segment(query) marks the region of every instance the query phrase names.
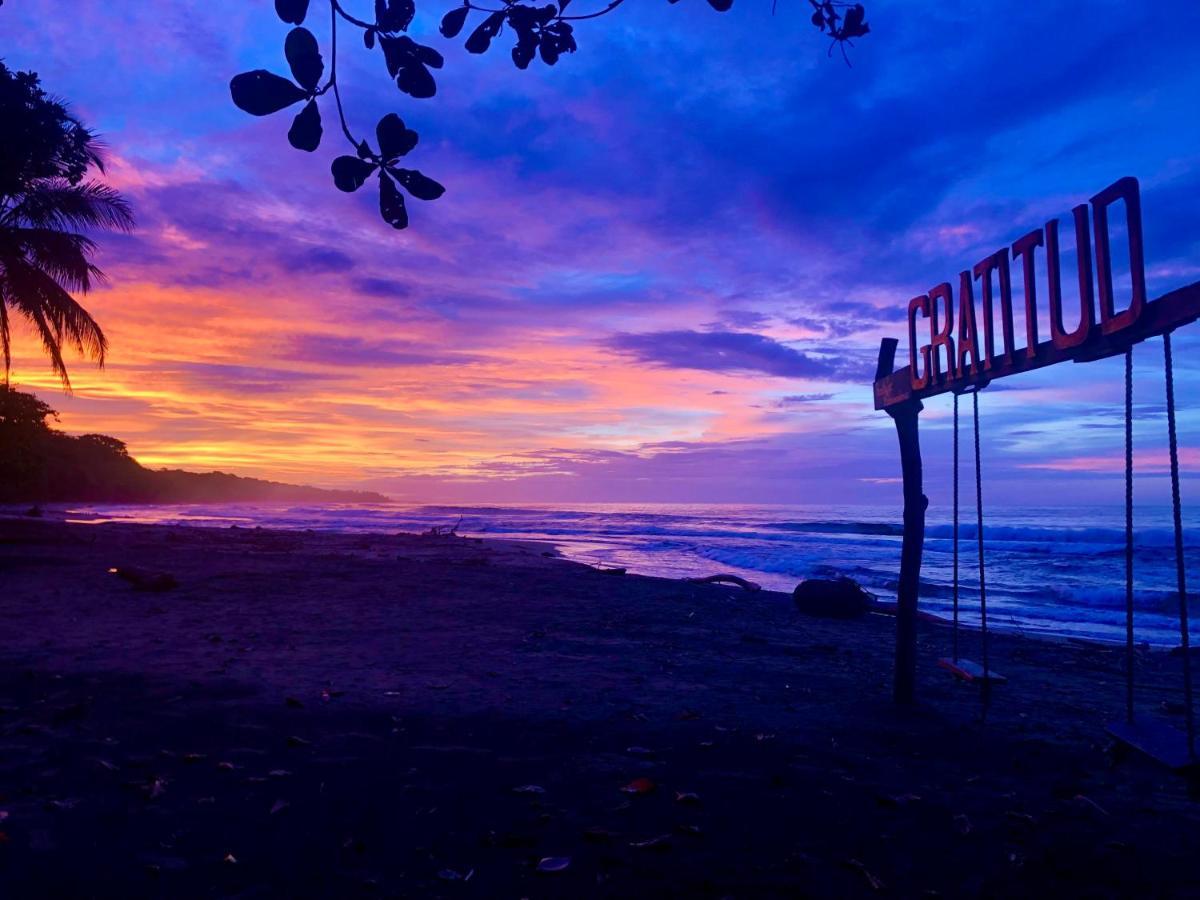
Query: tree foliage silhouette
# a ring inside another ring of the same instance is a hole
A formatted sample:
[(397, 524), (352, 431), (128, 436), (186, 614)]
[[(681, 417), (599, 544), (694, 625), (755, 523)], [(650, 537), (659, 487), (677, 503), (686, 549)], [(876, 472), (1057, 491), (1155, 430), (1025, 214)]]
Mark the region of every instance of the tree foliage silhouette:
[[(348, 124), (337, 78), (338, 26), (358, 28), (367, 51), (379, 49), (388, 75), (400, 91), (417, 100), (436, 96), (435, 70), (444, 68), (444, 56), (434, 48), (419, 43), (406, 34), (416, 15), (415, 0), (374, 0), (374, 20), (360, 18), (347, 11), (342, 0), (317, 0), (328, 5), (331, 27), (328, 75), (318, 40), (305, 26), (312, 0), (275, 0), (275, 11), (282, 21), (293, 26), (283, 45), (291, 78), (260, 69), (236, 75), (230, 83), (232, 99), (239, 108), (255, 116), (266, 116), (302, 103), (287, 134), (294, 148), (311, 153), (319, 147), (324, 133), (319, 100), (332, 92), (340, 130), (354, 153), (335, 158), (331, 171), (337, 188), (347, 193), (359, 190), (372, 175), (378, 179), (380, 214), (387, 223), (400, 230), (410, 223), (404, 193), (421, 200), (436, 200), (446, 190), (440, 183), (416, 170), (400, 167), (398, 161), (417, 146), (418, 137), (395, 113), (387, 115), (376, 126), (376, 146), (356, 136)], [(516, 38), (509, 53), (517, 68), (526, 69), (537, 59), (550, 66), (577, 50), (576, 24), (615, 12), (626, 0), (611, 0), (601, 8), (580, 12), (577, 0), (559, 0), (539, 6), (512, 0), (494, 0), (496, 8), (467, 0), (442, 16), (439, 31), (443, 38), (456, 39), (472, 26), (463, 45), (470, 54), (486, 54), (506, 31)], [(808, 0), (813, 9), (811, 23), (830, 38), (829, 54), (839, 46), (848, 64), (845, 47), (869, 32), (863, 5), (832, 0)], [(733, 0), (706, 0), (715, 11), (726, 12), (732, 7)]]
[(104, 170), (103, 149), (93, 133), (69, 113), (63, 104), (45, 94), (35, 73), (11, 71), (0, 62), (0, 120), (5, 132), (0, 144), (0, 340), (6, 385), (11, 370), (12, 312), (28, 320), (40, 338), (53, 370), (67, 390), (71, 389), (63, 353), (66, 345), (103, 366), (107, 342), (99, 325), (71, 294), (88, 292), (104, 275), (92, 261), (96, 246), (90, 234), (98, 230), (130, 231), (134, 223), (129, 207), (117, 191), (91, 176)]

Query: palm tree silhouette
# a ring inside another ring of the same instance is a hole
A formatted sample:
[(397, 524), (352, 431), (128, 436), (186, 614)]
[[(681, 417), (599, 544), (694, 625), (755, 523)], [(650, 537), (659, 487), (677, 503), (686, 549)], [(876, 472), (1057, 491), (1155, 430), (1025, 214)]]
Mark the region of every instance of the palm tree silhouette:
[(0, 143), (0, 338), (6, 385), (11, 368), (11, 325), (14, 312), (28, 320), (40, 338), (52, 368), (69, 392), (71, 386), (63, 356), (64, 347), (71, 347), (103, 367), (108, 343), (98, 323), (71, 295), (86, 293), (105, 276), (92, 260), (96, 245), (90, 235), (102, 230), (130, 231), (134, 223), (129, 206), (117, 191), (91, 176), (104, 173), (103, 144), (58, 101), (44, 94), (34, 73), (11, 72), (0, 62), (0, 131), (6, 136)]

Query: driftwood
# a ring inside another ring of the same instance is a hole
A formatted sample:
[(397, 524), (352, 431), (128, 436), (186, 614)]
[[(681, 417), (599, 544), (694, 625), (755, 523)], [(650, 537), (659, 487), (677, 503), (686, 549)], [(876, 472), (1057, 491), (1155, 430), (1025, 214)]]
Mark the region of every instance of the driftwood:
[(705, 584), (728, 583), (742, 587), (746, 591), (752, 592), (761, 590), (761, 585), (744, 579), (738, 576), (730, 574), (718, 574), (710, 576), (702, 577), (688, 578), (684, 580), (690, 583), (697, 584)]
[(433, 537), (453, 537), (457, 536), (457, 531), (462, 521), (462, 515), (459, 519), (453, 526), (432, 526), (426, 531), (421, 533), (422, 536)]
[(160, 592), (171, 590), (178, 587), (178, 582), (174, 576), (168, 573), (154, 572), (139, 567), (127, 566), (110, 568), (109, 572), (131, 584), (135, 589), (147, 591)]

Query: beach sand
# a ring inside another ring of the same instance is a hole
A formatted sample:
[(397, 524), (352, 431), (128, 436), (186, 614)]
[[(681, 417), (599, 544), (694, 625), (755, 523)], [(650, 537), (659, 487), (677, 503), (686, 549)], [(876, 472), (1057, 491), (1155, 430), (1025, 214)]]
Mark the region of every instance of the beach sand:
[[(0, 896), (308, 896), (511, 897), (1007, 895), (1152, 896), (1200, 894), (1200, 807), (1183, 779), (1141, 758), (1114, 754), (1102, 726), (1123, 713), (1124, 691), (1119, 649), (994, 634), (991, 664), (1010, 679), (996, 688), (984, 722), (977, 687), (956, 682), (935, 665), (951, 644), (948, 628), (921, 622), (918, 709), (898, 712), (890, 698), (894, 621), (878, 614), (846, 623), (803, 617), (784, 594), (608, 574), (553, 557), (548, 546), (451, 538), (200, 528), (0, 520)], [(1180, 722), (1179, 654), (1141, 652), (1138, 709)], [(131, 565), (173, 574), (180, 586), (160, 593), (139, 591), (107, 570)], [(977, 660), (978, 633), (962, 637)]]

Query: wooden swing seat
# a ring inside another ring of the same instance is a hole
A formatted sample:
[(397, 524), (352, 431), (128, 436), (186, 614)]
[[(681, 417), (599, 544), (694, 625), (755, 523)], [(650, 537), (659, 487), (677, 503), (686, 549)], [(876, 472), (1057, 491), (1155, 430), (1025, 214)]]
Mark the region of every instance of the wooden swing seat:
[(1106, 725), (1106, 732), (1120, 743), (1143, 754), (1174, 771), (1200, 770), (1200, 760), (1189, 751), (1187, 734), (1164, 722), (1152, 720), (1140, 720), (1134, 722), (1120, 721)]
[(1008, 679), (991, 668), (986, 672), (982, 666), (972, 661), (962, 658), (956, 659), (942, 658), (938, 660), (938, 665), (959, 679), (969, 683), (982, 682), (1003, 683)]

